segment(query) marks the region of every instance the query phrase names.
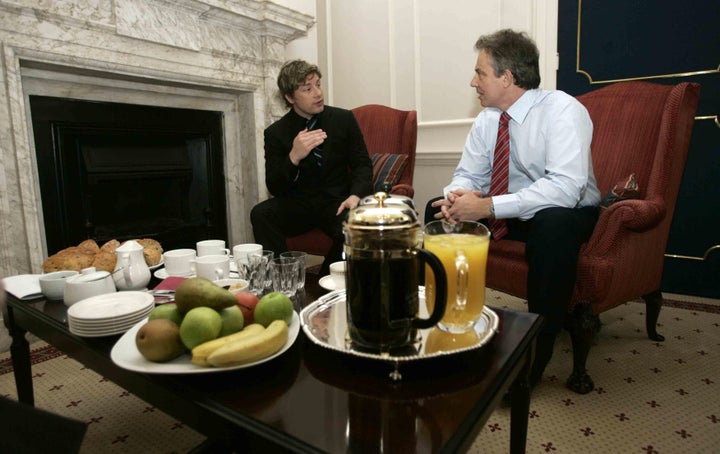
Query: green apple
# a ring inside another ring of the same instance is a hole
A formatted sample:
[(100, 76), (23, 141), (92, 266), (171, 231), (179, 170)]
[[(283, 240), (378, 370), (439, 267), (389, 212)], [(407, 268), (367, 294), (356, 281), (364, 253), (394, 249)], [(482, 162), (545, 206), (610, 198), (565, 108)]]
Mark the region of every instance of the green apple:
[(200, 306), (192, 309), (186, 313), (180, 326), (180, 336), (183, 343), (189, 350), (207, 341), (212, 340), (218, 337), (222, 328), (222, 317), (216, 310), (205, 306)]
[(148, 316), (149, 320), (160, 319), (167, 319), (172, 321), (180, 327), (183, 318), (178, 309), (176, 304), (171, 303), (160, 305), (154, 308)]
[(281, 292), (276, 291), (267, 294), (262, 297), (257, 304), (254, 311), (254, 322), (261, 324), (266, 327), (274, 320), (283, 320), (290, 326), (293, 315), (293, 306), (292, 302), (288, 296)]
[(230, 306), (219, 311), (222, 321), (222, 327), (218, 337), (229, 335), (242, 330), (244, 325), (244, 314), (238, 306)]

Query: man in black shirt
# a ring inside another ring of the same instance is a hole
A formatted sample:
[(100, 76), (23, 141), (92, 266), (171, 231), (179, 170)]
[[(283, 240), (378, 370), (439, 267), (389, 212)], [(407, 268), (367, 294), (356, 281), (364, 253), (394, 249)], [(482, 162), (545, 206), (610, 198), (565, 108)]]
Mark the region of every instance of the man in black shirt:
[(277, 255), (287, 249), (285, 239), (318, 227), (333, 239), (333, 245), (324, 262), (320, 273), (327, 274), (329, 264), (341, 259), (343, 243), (342, 225), (349, 209), (355, 208), (361, 198), (372, 193), (372, 165), (358, 124), (351, 111), (325, 105), (320, 81), (321, 73), (316, 66), (300, 60), (287, 62), (281, 69), (278, 78), (278, 87), (289, 109), (288, 113), (264, 131), (266, 184), (273, 197), (253, 207), (251, 217), (255, 240)]

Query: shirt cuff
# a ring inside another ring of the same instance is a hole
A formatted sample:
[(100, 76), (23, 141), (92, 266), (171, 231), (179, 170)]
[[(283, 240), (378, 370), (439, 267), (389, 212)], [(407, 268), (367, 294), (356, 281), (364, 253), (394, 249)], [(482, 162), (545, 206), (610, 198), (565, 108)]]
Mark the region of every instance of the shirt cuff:
[(498, 219), (504, 219), (517, 217), (517, 210), (518, 202), (516, 194), (503, 194), (505, 195), (492, 196), (492, 201), (494, 206), (495, 216)]

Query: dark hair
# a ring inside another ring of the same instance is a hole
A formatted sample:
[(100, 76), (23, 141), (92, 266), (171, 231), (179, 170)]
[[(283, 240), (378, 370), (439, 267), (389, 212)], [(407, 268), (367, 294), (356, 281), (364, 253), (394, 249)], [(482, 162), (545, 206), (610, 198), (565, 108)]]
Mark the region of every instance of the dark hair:
[(320, 70), (316, 65), (308, 63), (302, 60), (294, 60), (285, 63), (281, 68), (277, 79), (277, 83), (281, 96), (287, 107), (293, 106), (288, 102), (286, 96), (292, 97), (296, 89), (300, 86), (304, 84), (308, 76), (315, 74), (322, 78)]
[(540, 84), (539, 63), (539, 52), (537, 47), (530, 37), (525, 32), (516, 32), (510, 29), (504, 29), (488, 35), (481, 36), (474, 45), (477, 51), (485, 50), (491, 56), (496, 77), (500, 77), (505, 70), (509, 70), (513, 75), (516, 85), (525, 89), (538, 88)]

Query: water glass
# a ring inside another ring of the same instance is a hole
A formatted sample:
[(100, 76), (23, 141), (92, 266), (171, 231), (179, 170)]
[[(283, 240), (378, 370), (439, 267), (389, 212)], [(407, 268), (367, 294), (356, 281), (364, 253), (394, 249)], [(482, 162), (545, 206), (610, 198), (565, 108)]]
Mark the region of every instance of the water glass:
[(307, 258), (307, 253), (300, 251), (287, 251), (281, 253), (280, 256), (281, 259), (295, 259), (298, 263), (298, 274), (296, 282), (297, 288), (298, 290), (304, 288), (305, 283), (305, 279)]
[(281, 292), (292, 298), (295, 294), (297, 290), (297, 283), (299, 263), (298, 260), (290, 257), (281, 257), (272, 259), (271, 274), (272, 274), (273, 290)]
[(264, 250), (260, 253), (251, 253), (248, 257), (249, 262), (247, 267), (248, 275), (245, 279), (250, 282), (250, 291), (259, 297), (263, 296), (272, 286), (272, 279), (270, 267), (274, 256), (273, 250)]

